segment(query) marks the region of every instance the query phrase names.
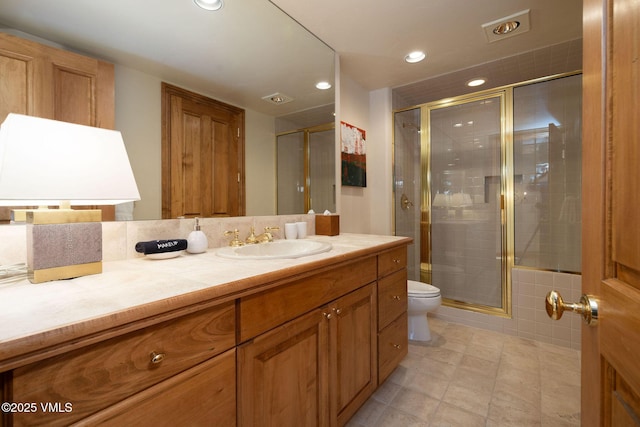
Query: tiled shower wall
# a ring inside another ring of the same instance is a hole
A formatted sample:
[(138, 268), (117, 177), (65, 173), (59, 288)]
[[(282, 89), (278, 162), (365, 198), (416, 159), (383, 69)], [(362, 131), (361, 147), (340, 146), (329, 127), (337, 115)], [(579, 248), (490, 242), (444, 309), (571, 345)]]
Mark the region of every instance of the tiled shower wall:
[(515, 268), (512, 271), (512, 318), (510, 319), (444, 306), (441, 307), (432, 315), (447, 321), (460, 323), (480, 328), (501, 332), (512, 335), (580, 350), (582, 317), (573, 313), (565, 313), (560, 320), (553, 321), (547, 315), (545, 309), (545, 295), (552, 290), (559, 291), (566, 301), (579, 301), (581, 294), (581, 275)]

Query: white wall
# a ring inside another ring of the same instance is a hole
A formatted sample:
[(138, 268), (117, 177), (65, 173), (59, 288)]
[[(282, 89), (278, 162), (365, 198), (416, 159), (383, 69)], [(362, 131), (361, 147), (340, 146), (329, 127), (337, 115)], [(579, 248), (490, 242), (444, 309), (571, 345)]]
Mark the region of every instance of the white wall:
[(385, 235), (393, 234), (393, 128), (392, 105), (392, 90), (387, 88), (369, 92), (369, 110), (371, 131), (367, 141), (367, 169), (372, 172), (367, 174), (367, 180), (371, 190), (369, 213), (370, 217), (370, 233)]
[[(341, 232), (381, 234), (393, 234), (392, 213), (393, 204), (392, 183), (392, 93), (390, 87), (370, 92), (362, 87), (346, 74), (340, 74), (339, 104), (339, 120), (366, 130), (366, 153), (367, 187), (341, 186), (339, 211), (341, 218)], [(337, 122), (336, 130), (340, 128)]]
[[(340, 109), (338, 119), (366, 131), (367, 169), (367, 187), (340, 186), (340, 202), (339, 206), (340, 220), (340, 231), (354, 233), (370, 233), (371, 227), (369, 215), (371, 206), (370, 200), (371, 188), (369, 182), (374, 171), (368, 163), (372, 161), (369, 151), (371, 136), (369, 118), (369, 93), (346, 74), (341, 74), (340, 79), (339, 98)], [(338, 122), (336, 127), (338, 135), (340, 127)], [(337, 167), (340, 169), (340, 162)]]
[[(116, 130), (121, 130), (141, 196), (141, 200), (135, 204), (134, 219), (161, 219), (161, 78), (116, 64), (115, 69), (115, 104)], [(275, 141), (274, 118), (245, 108), (245, 141), (246, 215), (268, 215), (275, 214), (275, 184), (276, 180), (275, 161)], [(217, 99), (215, 94), (202, 92), (202, 95)]]

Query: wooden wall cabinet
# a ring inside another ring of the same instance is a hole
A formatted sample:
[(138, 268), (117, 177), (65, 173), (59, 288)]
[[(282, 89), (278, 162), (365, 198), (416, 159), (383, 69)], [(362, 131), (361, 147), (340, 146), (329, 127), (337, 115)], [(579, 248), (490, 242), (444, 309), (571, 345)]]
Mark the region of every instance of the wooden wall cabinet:
[[(9, 112), (40, 117), (84, 125), (111, 129), (115, 128), (115, 90), (114, 65), (110, 63), (28, 40), (8, 34), (0, 32), (0, 124), (4, 121)], [(114, 220), (116, 210), (112, 207), (102, 207), (104, 220)], [(10, 218), (10, 209), (0, 207), (0, 222), (7, 222)]]

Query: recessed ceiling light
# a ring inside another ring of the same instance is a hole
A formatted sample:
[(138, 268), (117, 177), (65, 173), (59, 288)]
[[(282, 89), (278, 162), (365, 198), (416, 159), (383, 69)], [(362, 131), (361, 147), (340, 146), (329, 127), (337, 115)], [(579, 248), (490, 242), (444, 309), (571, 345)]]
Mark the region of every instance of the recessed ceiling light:
[(486, 79), (482, 78), (476, 78), (467, 82), (466, 85), (470, 87), (474, 87), (482, 85), (486, 82)]
[(520, 26), (520, 22), (518, 21), (506, 21), (508, 22), (500, 23), (500, 24), (493, 28), (492, 32), (497, 35), (505, 35), (514, 31)]
[(223, 1), (221, 0), (194, 0), (194, 3), (198, 6), (203, 9), (212, 11), (216, 11), (222, 8), (223, 6)]
[(316, 84), (316, 88), (322, 90), (326, 90), (331, 88), (331, 84), (330, 83), (325, 81), (321, 81)]
[(414, 51), (405, 56), (405, 61), (409, 63), (416, 63), (421, 61), (425, 59), (426, 58), (426, 54), (424, 52), (420, 51)]
[(278, 92), (273, 94), (262, 97), (262, 99), (268, 102), (270, 102), (274, 104), (280, 104), (287, 103), (293, 101), (293, 98), (290, 97), (284, 94)]

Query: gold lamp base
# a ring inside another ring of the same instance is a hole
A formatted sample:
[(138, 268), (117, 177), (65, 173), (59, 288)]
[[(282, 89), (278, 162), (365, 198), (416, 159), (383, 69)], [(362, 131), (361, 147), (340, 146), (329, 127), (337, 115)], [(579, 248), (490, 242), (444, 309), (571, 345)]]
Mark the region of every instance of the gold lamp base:
[(44, 209), (26, 211), (27, 235), (27, 260), (29, 280), (33, 283), (40, 283), (48, 281), (73, 278), (102, 272), (102, 216), (100, 210)]

